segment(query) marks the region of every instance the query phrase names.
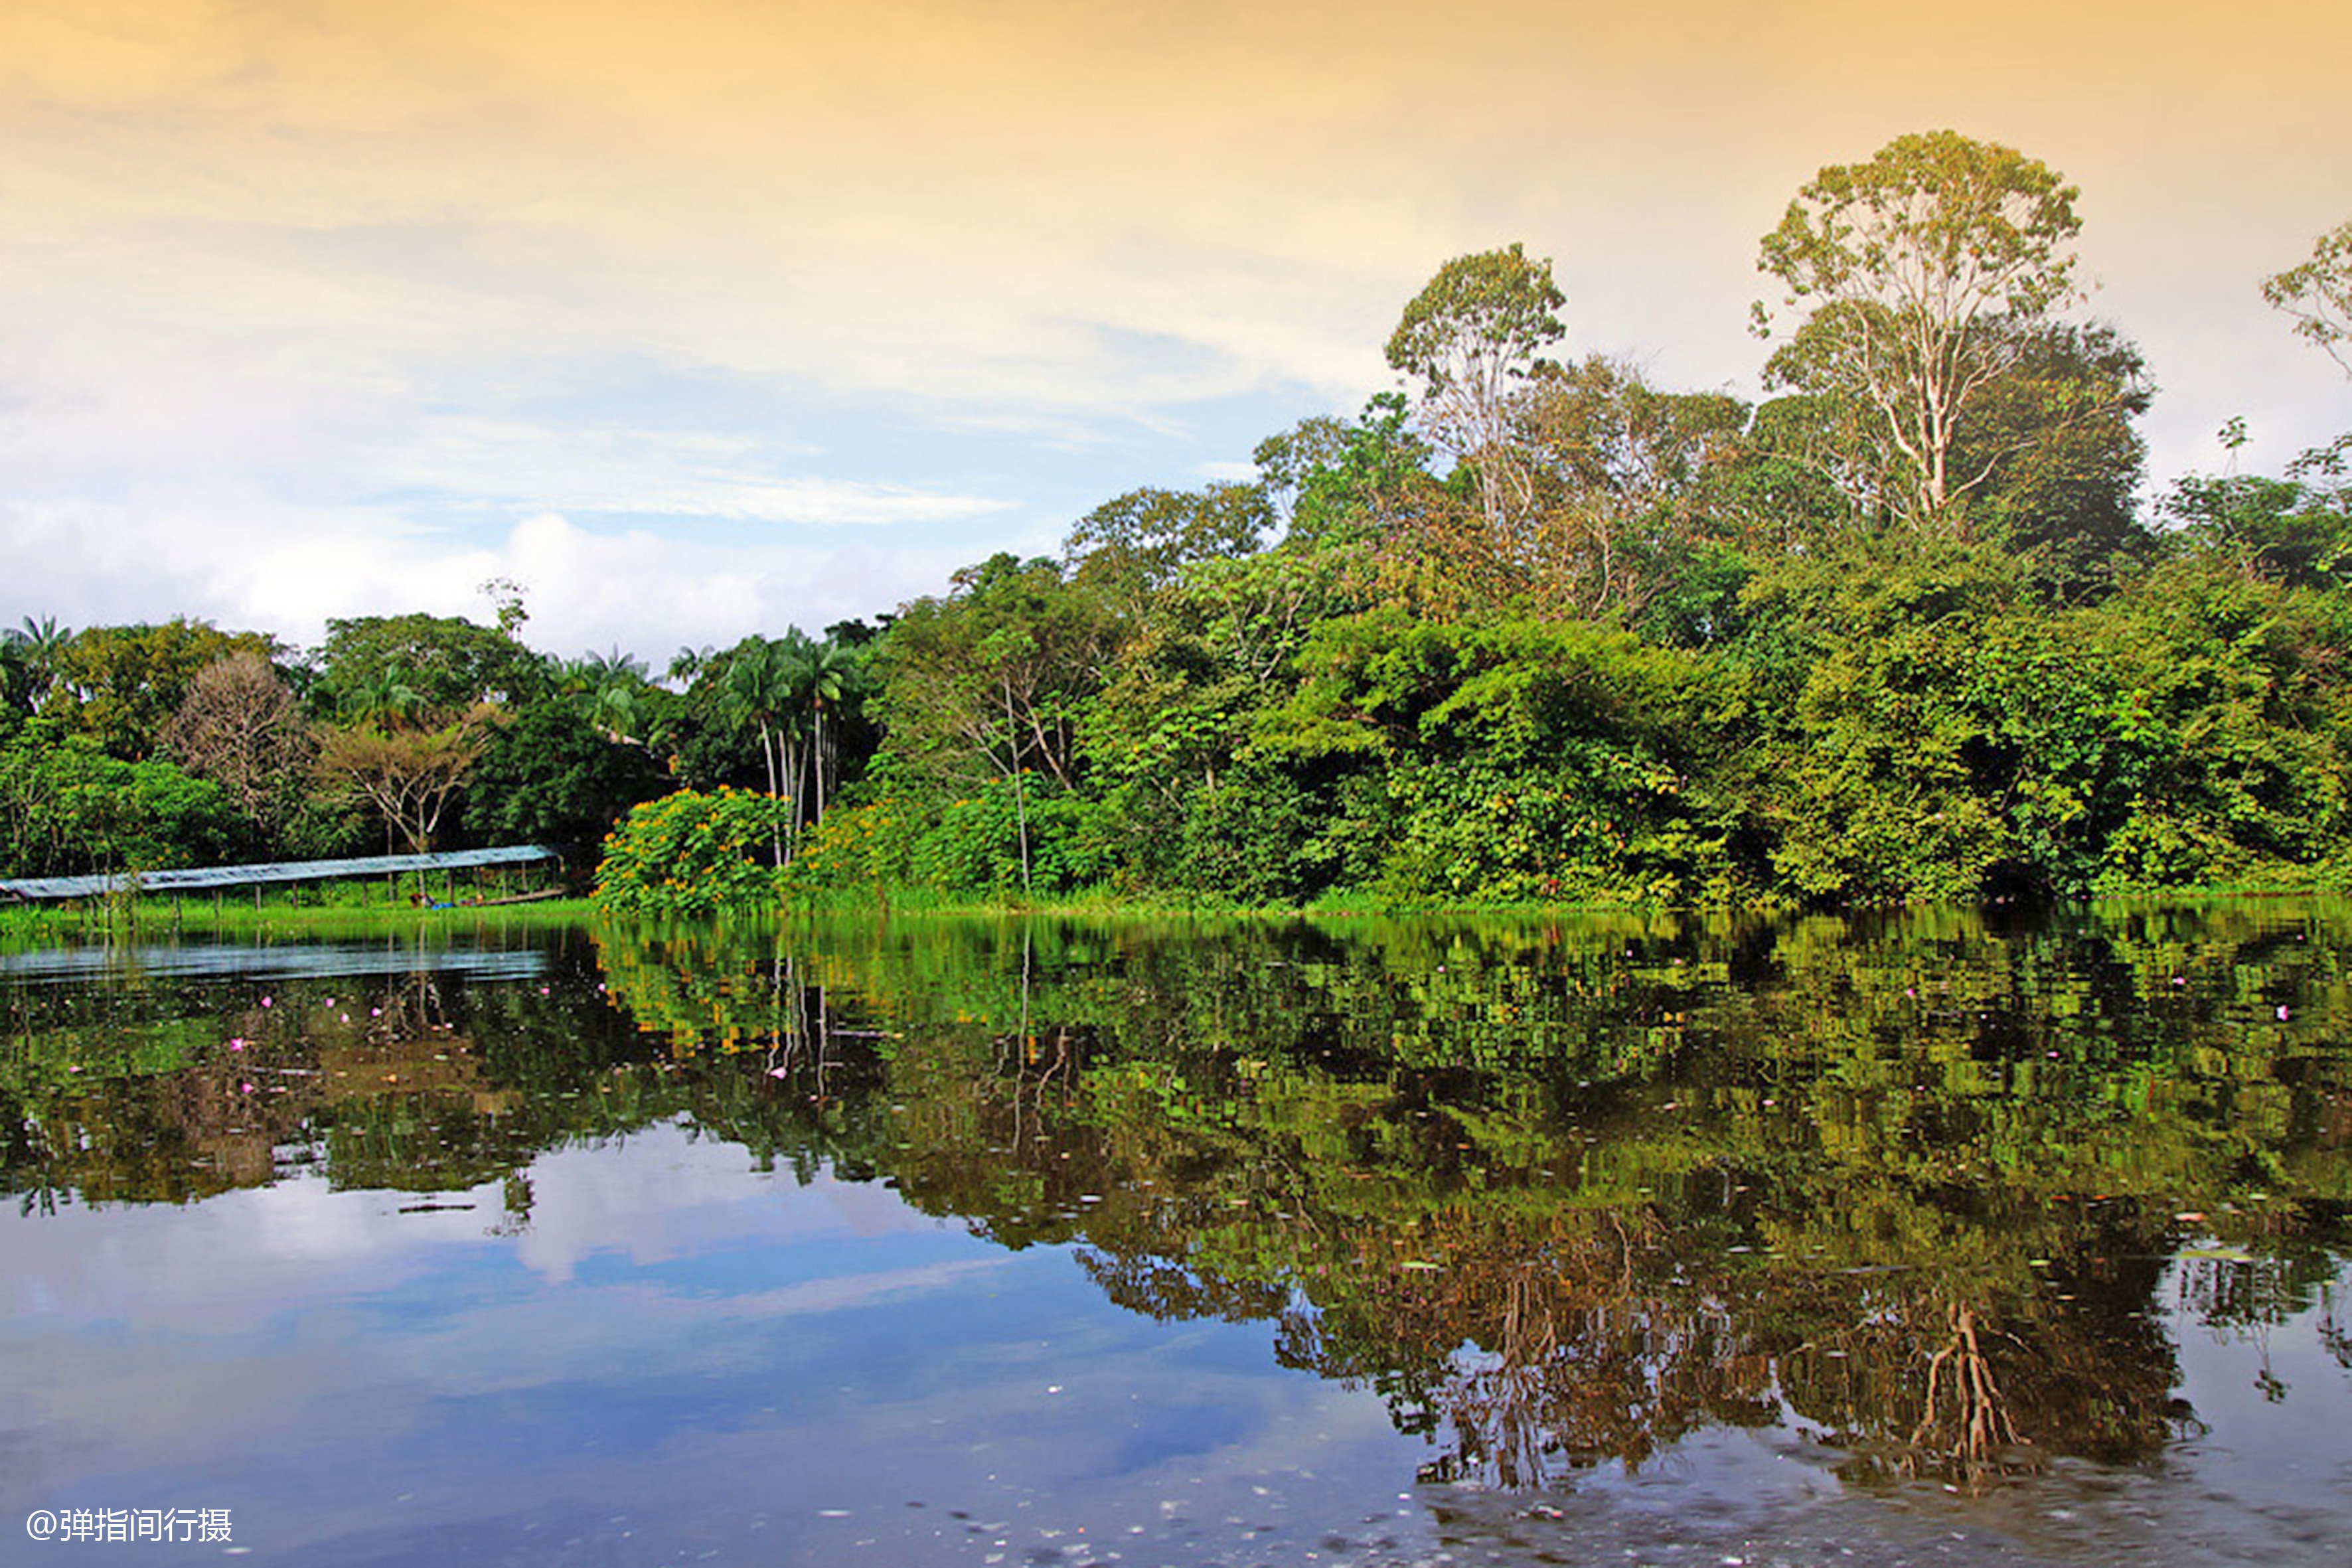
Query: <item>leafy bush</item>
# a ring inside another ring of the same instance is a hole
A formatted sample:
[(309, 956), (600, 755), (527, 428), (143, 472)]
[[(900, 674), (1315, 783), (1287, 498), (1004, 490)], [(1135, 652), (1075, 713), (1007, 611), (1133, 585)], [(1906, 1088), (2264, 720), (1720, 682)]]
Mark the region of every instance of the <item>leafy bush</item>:
[(915, 880), (914, 850), (917, 841), (936, 819), (911, 795), (887, 790), (872, 798), (835, 804), (818, 822), (804, 830), (799, 851), (782, 875), (782, 884), (790, 890), (826, 892), (911, 885)]
[(1194, 790), (1188, 799), (1180, 834), (1171, 846), (1180, 852), (1173, 881), (1252, 904), (1301, 903), (1321, 890), (1325, 879), (1312, 861), (1310, 845), (1324, 815), (1314, 797), (1282, 769), (1251, 760), (1238, 764), (1218, 788)]
[(782, 879), (770, 862), (775, 837), (788, 827), (792, 804), (779, 797), (723, 788), (716, 793), (683, 791), (635, 806), (605, 841), (594, 897), (601, 907), (614, 911), (669, 916), (704, 916), (722, 910), (770, 908), (782, 899)]
[[(1014, 780), (996, 779), (949, 805), (915, 845), (913, 859), (919, 879), (943, 891), (1003, 895), (1067, 891), (1097, 881), (1110, 869), (1090, 804), (1069, 794), (1050, 790), (1033, 775), (1016, 788)], [(1026, 815), (1027, 871), (1024, 887), (1022, 822)]]

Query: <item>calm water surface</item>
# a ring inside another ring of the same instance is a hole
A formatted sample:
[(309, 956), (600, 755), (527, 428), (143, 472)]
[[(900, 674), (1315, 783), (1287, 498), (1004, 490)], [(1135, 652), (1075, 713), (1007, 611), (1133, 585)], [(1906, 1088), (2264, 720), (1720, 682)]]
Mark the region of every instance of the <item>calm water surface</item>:
[[(0, 953), (0, 1562), (561, 1564), (2340, 1563), (2352, 1554), (2352, 910), (2270, 902), (1994, 921), (1959, 911), (1751, 925), (1664, 921), (1256, 924), (863, 921), (776, 930), (477, 933), (422, 942)], [(226, 1510), (231, 1542), (119, 1544), (29, 1536), (107, 1510)]]

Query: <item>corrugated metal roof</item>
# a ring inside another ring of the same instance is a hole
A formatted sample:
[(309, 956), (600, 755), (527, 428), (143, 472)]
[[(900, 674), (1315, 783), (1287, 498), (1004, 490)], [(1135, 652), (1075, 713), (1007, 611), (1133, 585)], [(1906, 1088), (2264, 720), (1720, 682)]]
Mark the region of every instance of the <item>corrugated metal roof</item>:
[(0, 893), (35, 900), (99, 897), (134, 880), (139, 891), (148, 893), (209, 890), (236, 887), (361, 878), (415, 870), (447, 869), (529, 863), (560, 859), (556, 850), (535, 846), (212, 868), (155, 870), (143, 873), (0, 879)]

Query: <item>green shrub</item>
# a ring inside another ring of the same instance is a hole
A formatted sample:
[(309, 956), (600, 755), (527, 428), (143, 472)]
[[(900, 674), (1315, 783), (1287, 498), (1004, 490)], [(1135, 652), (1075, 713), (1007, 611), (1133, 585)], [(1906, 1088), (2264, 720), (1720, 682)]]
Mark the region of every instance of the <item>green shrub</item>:
[(779, 797), (724, 788), (715, 793), (682, 791), (635, 806), (606, 839), (594, 897), (601, 907), (612, 911), (671, 916), (704, 916), (722, 910), (773, 907), (782, 899), (782, 879), (771, 862), (777, 836), (788, 828), (792, 803)]
[[(1097, 807), (1071, 795), (1045, 787), (1034, 774), (1021, 780), (995, 779), (948, 805), (915, 844), (913, 858), (918, 879), (945, 892), (985, 893), (995, 896), (1067, 891), (1094, 883), (1108, 872), (1110, 861), (1095, 817)], [(1028, 871), (1024, 887), (1022, 823), (1025, 815)]]

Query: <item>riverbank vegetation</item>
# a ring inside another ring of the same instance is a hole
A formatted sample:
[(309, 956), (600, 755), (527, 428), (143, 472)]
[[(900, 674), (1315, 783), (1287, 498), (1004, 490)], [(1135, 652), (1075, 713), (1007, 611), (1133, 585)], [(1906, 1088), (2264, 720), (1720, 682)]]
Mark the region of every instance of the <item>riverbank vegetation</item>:
[[(2352, 490), (2343, 438), (2273, 474), (2189, 475), (2152, 486), (2137, 426), (2156, 388), (2122, 328), (2083, 316), (2073, 186), (2015, 150), (1939, 132), (1900, 138), (1867, 162), (1822, 169), (1761, 245), (1764, 401), (1658, 386), (1634, 363), (1566, 354), (1551, 267), (1517, 245), (1449, 261), (1405, 308), (1386, 353), (1400, 380), (1351, 419), (1314, 416), (1256, 447), (1255, 480), (1122, 494), (1074, 522), (1058, 558), (991, 557), (889, 615), (677, 654), (661, 679), (621, 651), (564, 662), (527, 647), (520, 590), (492, 583), (498, 626), (419, 615), (334, 620), (315, 651), (186, 621), (70, 632), (26, 619), (0, 650), (0, 875), (499, 842), (609, 843), (602, 893), (614, 907), (663, 914), (792, 900), (1118, 899), (1213, 904), (1834, 904), (2013, 896), (2068, 899), (2166, 888), (2340, 886), (2352, 878)], [(2260, 286), (2302, 336), (2340, 356), (2352, 279), (2352, 227)]]
[(276, 889), (260, 899), (145, 895), (113, 900), (33, 902), (0, 907), (0, 952), (151, 942), (171, 943), (184, 936), (258, 941), (404, 940), (419, 936), (566, 927), (593, 917), (595, 909), (585, 897), (556, 898), (511, 904), (424, 901), (378, 883), (352, 882), (292, 894)]

